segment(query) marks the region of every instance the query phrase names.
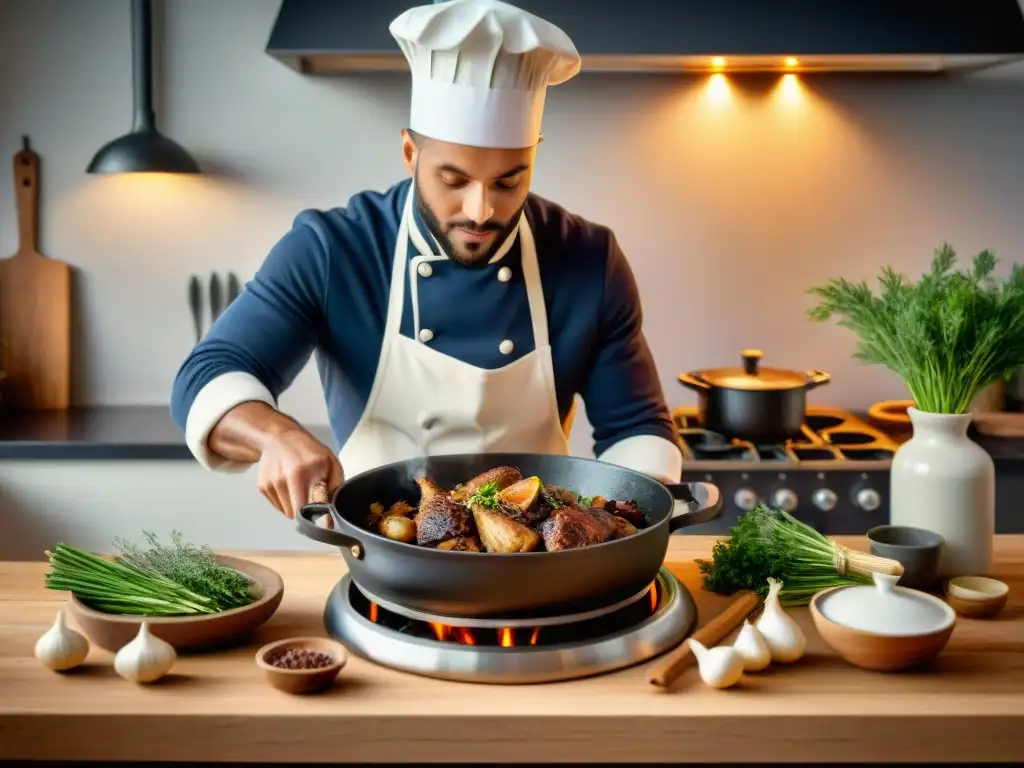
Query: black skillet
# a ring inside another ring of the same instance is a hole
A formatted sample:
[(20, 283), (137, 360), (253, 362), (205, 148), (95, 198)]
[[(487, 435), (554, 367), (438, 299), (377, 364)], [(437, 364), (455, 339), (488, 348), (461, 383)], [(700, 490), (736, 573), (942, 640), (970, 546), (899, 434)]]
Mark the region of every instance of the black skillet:
[[(329, 503), (305, 505), (297, 518), (299, 532), (314, 540), (339, 547), (355, 583), (372, 597), (427, 613), (452, 617), (525, 616), (577, 611), (584, 607), (608, 604), (641, 592), (654, 579), (665, 558), (671, 531), (715, 519), (722, 509), (719, 488), (703, 482), (667, 486), (639, 472), (591, 459), (560, 455), (507, 453), (432, 456), (393, 463), (362, 473), (339, 486)], [(649, 526), (628, 537), (578, 549), (508, 554), (445, 551), (392, 540), (351, 522), (363, 518), (374, 501), (387, 507), (401, 498), (415, 506), (420, 498), (415, 478), (424, 475), (446, 490), (498, 465), (518, 467), (524, 477), (537, 476), (544, 482), (592, 496), (635, 501), (644, 512)], [(314, 521), (327, 512), (333, 520), (333, 530), (318, 526)]]

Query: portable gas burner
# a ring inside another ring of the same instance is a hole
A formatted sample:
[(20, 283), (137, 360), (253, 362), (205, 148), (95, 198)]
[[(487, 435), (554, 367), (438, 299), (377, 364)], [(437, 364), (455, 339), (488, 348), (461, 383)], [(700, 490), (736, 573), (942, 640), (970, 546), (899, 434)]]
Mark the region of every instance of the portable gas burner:
[(889, 522), (888, 490), (891, 461), (899, 445), (889, 437), (845, 409), (808, 405), (800, 439), (762, 446), (703, 428), (696, 407), (680, 407), (672, 415), (684, 449), (684, 474), (687, 479), (711, 482), (720, 488), (725, 502), (721, 516), (714, 521), (686, 529), (685, 535), (725, 534), (741, 515), (760, 502), (787, 511), (827, 535), (864, 533), (871, 527)]
[(638, 664), (679, 645), (688, 635), (696, 622), (696, 608), (688, 590), (664, 566), (651, 584), (642, 591), (606, 605), (575, 607), (573, 611), (540, 615), (467, 619), (426, 614), (378, 599), (355, 584), (347, 573), (332, 591), (325, 608), (324, 620), (328, 633), (359, 656), (388, 667), (428, 677), (491, 684), (519, 684), (553, 682), (606, 673)]

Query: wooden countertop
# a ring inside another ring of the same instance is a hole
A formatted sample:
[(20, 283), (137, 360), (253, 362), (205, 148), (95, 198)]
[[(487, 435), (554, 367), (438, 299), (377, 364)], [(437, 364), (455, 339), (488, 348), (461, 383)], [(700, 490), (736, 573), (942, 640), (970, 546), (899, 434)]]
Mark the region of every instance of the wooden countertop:
[[(51, 624), (62, 595), (42, 588), (43, 563), (0, 563), (0, 759), (248, 762), (473, 761), (526, 762), (845, 760), (872, 761), (1019, 760), (1024, 753), (1024, 536), (999, 536), (996, 575), (1011, 584), (1011, 603), (992, 621), (960, 619), (948, 646), (929, 671), (898, 674), (869, 673), (849, 666), (823, 646), (806, 609), (790, 609), (808, 635), (808, 654), (793, 667), (776, 667), (748, 676), (748, 684), (721, 692), (704, 687), (693, 667), (668, 691), (647, 684), (644, 666), (585, 680), (547, 685), (505, 686), (444, 682), (392, 671), (352, 656), (333, 690), (313, 697), (292, 697), (270, 688), (253, 662), (254, 649), (267, 641), (299, 634), (324, 634), (321, 618), (325, 598), (345, 568), (337, 554), (241, 553), (279, 570), (287, 585), (282, 606), (247, 647), (210, 655), (180, 658), (171, 676), (150, 687), (137, 687), (115, 676), (109, 653), (94, 648), (82, 669), (63, 676), (42, 668), (32, 656), (35, 639)], [(709, 554), (712, 537), (674, 536), (666, 563), (694, 593), (702, 624), (729, 600), (701, 590), (694, 558)], [(836, 538), (862, 549), (862, 538)]]

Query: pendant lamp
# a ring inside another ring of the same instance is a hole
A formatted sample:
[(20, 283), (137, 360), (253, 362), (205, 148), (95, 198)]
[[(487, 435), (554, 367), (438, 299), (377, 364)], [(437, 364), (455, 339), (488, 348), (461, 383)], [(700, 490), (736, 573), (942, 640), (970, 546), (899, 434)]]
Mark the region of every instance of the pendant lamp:
[(158, 131), (152, 103), (152, 49), (151, 0), (132, 0), (132, 58), (134, 115), (132, 128), (130, 132), (108, 143), (97, 152), (87, 169), (89, 173), (129, 173), (136, 172), (201, 173), (200, 167), (194, 158), (181, 146)]

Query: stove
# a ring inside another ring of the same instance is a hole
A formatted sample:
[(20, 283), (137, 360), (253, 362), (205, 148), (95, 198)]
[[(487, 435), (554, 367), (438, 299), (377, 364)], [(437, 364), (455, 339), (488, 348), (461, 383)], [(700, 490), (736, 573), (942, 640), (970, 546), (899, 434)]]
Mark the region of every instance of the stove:
[(427, 614), (379, 599), (360, 587), (346, 574), (331, 592), (323, 615), (327, 632), (355, 654), (380, 665), (423, 676), (454, 681), (493, 684), (522, 684), (555, 682), (603, 674), (639, 664), (679, 645), (695, 627), (697, 612), (690, 593), (664, 566), (650, 585), (642, 591), (607, 605), (579, 606), (574, 612), (467, 619)]
[(755, 444), (702, 428), (696, 406), (677, 409), (672, 415), (684, 449), (684, 475), (690, 480), (702, 480), (716, 484), (723, 492), (723, 512), (716, 520), (681, 530), (680, 535), (726, 534), (743, 513), (760, 502), (787, 511), (827, 535), (862, 534), (875, 525), (889, 522), (888, 492), (890, 463), (899, 444), (851, 412), (842, 409), (812, 405), (807, 408), (801, 438), (776, 444)]

